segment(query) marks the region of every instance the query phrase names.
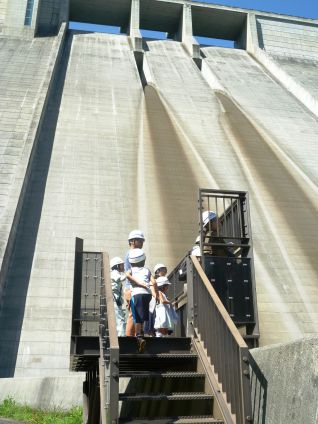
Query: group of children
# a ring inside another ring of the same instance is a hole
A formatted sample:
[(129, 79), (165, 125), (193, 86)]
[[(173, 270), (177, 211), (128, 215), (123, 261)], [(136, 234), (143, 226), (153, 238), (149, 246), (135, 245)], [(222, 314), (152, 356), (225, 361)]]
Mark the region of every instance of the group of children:
[(118, 257), (112, 258), (110, 262), (112, 287), (117, 329), (118, 336), (137, 336), (139, 352), (143, 350), (145, 342), (143, 338), (144, 335), (150, 336), (163, 337), (172, 333), (174, 324), (177, 322), (177, 316), (166, 294), (171, 284), (167, 277), (167, 267), (163, 264), (157, 264), (154, 269), (154, 276), (152, 276), (151, 271), (145, 267), (146, 256), (142, 248), (145, 240), (143, 232), (139, 230), (132, 230), (128, 236), (129, 248), (124, 261)]

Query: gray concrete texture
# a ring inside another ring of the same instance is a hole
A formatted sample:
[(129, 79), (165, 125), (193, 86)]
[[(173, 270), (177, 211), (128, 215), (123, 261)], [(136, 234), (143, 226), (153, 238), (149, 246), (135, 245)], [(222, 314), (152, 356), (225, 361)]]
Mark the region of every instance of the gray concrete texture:
[(258, 363), (268, 382), (266, 424), (297, 424), (301, 423), (312, 424), (318, 424), (318, 338), (316, 336), (302, 339), (286, 344), (281, 344), (263, 348), (252, 350), (253, 357)]
[(41, 377), (6, 379), (1, 379), (0, 387), (1, 387), (0, 401), (6, 398), (11, 397), (17, 402), (22, 405), (26, 404), (33, 407), (48, 410), (58, 409), (65, 410), (75, 406), (81, 406), (83, 397), (82, 390), (82, 384), (84, 377), (82, 373), (70, 373), (70, 376), (60, 377)]
[[(86, 250), (107, 250), (111, 256), (124, 256), (128, 246), (127, 235), (131, 229), (141, 227), (146, 233), (147, 264), (151, 267), (157, 262), (165, 262), (171, 270), (192, 245), (198, 230), (197, 194), (199, 187), (241, 190), (248, 190), (250, 194), (261, 339), (262, 345), (289, 341), (303, 336), (317, 334), (318, 312), (317, 262), (315, 257), (318, 235), (316, 223), (317, 209), (317, 118), (304, 104), (304, 96), (297, 97), (255, 57), (259, 46), (255, 15), (251, 14), (248, 42), (249, 51), (208, 47), (203, 49), (202, 72), (191, 58), (191, 43), (195, 43), (189, 22), (182, 25), (179, 37), (183, 42), (169, 40), (145, 41), (143, 71), (148, 85), (143, 89), (128, 36), (69, 31), (64, 41), (62, 36), (29, 40), (8, 36), (0, 38), (4, 66), (0, 84), (3, 93), (12, 86), (0, 108), (0, 118), (4, 128), (2, 160), (6, 165), (2, 187), (2, 258), (8, 253), (11, 267), (4, 271), (6, 287), (0, 318), (0, 376), (20, 378), (68, 376), (75, 237), (84, 238)], [(138, 40), (138, 19), (132, 17), (131, 34)], [(189, 10), (182, 16), (191, 20)], [(262, 49), (262, 54), (272, 58), (271, 54)], [(309, 93), (310, 82), (303, 89)], [(311, 61), (316, 61), (314, 49)], [(304, 65), (304, 74), (310, 69)]]

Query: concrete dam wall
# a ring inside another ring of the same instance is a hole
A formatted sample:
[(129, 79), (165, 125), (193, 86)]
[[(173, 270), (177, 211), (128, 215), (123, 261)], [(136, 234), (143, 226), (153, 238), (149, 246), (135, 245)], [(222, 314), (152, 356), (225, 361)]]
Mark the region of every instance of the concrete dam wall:
[[(198, 46), (186, 21), (192, 16), (185, 12), (178, 36), (165, 40), (142, 40), (132, 7), (129, 34), (112, 35), (68, 30), (63, 23), (57, 36), (37, 37), (3, 33), (0, 38), (1, 70), (0, 88), (3, 95), (0, 105), (1, 179), (0, 185), (1, 245), (0, 377), (55, 377), (68, 375), (70, 344), (75, 237), (85, 239), (85, 250), (107, 250), (111, 256), (124, 256), (128, 246), (127, 235), (132, 228), (142, 228), (146, 236), (145, 249), (149, 268), (162, 260), (171, 270), (192, 246), (198, 230), (197, 192), (199, 187), (249, 191), (250, 197), (260, 328), (262, 346), (317, 334), (318, 294), (316, 248), (318, 241), (317, 218), (317, 196), (318, 120), (315, 110), (316, 94), (314, 69), (318, 63), (315, 51), (302, 59), (297, 49), (284, 55), (279, 49), (267, 51), (268, 25), (261, 45), (259, 41), (262, 30), (254, 12), (248, 13), (245, 49)], [(288, 18), (288, 28), (298, 28), (300, 20)], [(143, 51), (143, 62), (136, 61), (134, 53)], [(267, 14), (266, 25), (271, 19), (276, 24), (277, 17)], [(318, 24), (312, 21), (307, 31), (318, 28)]]

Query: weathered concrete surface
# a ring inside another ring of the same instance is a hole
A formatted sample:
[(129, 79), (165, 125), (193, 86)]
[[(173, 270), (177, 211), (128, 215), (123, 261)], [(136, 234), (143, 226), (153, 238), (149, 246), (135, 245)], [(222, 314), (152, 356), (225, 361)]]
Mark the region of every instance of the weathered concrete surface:
[[(229, 130), (229, 136), (233, 138), (241, 164), (251, 185), (252, 222), (256, 257), (256, 270), (259, 312), (261, 324), (262, 344), (286, 340), (281, 323), (296, 337), (302, 334), (314, 334), (317, 322), (318, 298), (318, 288), (316, 283), (317, 267), (314, 247), (318, 237), (318, 233), (314, 225), (318, 204), (316, 184), (318, 180), (317, 170), (314, 164), (318, 155), (317, 145), (318, 123), (308, 110), (283, 88), (260, 66), (244, 51), (213, 48), (202, 49), (207, 57), (204, 64), (212, 72), (218, 84), (219, 97), (225, 112), (225, 122)], [(306, 149), (302, 143), (306, 133)], [(258, 214), (257, 205), (261, 206), (262, 212)], [(203, 65), (203, 76), (208, 75)]]
[(37, 133), (40, 127), (45, 108), (46, 101), (52, 78), (53, 71), (57, 61), (65, 29), (65, 24), (61, 29), (59, 35), (53, 38), (31, 40), (0, 37), (0, 48), (0, 88), (1, 92), (0, 107), (0, 255), (0, 303), (1, 305), (3, 288), (6, 280), (8, 265), (23, 204), (25, 192), (31, 170), (34, 153), (37, 143)]
[(318, 49), (317, 45), (318, 29), (318, 21), (306, 22), (297, 21), (283, 17), (273, 16), (271, 17), (261, 16), (250, 13), (248, 26), (251, 39), (251, 43), (248, 43), (248, 50), (264, 67), (270, 71), (275, 78), (310, 110), (318, 117), (318, 94), (317, 85), (318, 79), (316, 70), (318, 61)]
[(38, 378), (8, 378), (0, 379), (0, 402), (11, 396), (16, 402), (38, 408), (51, 410), (55, 408), (60, 408), (66, 410), (70, 409), (75, 406), (81, 406), (83, 398), (82, 388), (82, 384), (84, 377), (82, 373), (72, 373), (66, 376)]
[(312, 424), (318, 424), (318, 336), (301, 339), (287, 344), (281, 344), (252, 350), (253, 356), (259, 365), (268, 382), (267, 410), (266, 419), (266, 424), (297, 424), (301, 423)]
[[(20, 57), (12, 47), (1, 50), (5, 62), (12, 71), (12, 82), (5, 68), (1, 87), (14, 87), (8, 94), (9, 111), (27, 104), (26, 116), (21, 125), (27, 142), (13, 164), (20, 171), (12, 177), (21, 184), (26, 183), (25, 195), (19, 209), (16, 202), (21, 190), (5, 192), (4, 213), (12, 218), (17, 209), (20, 215), (16, 223), (2, 221), (4, 236), (14, 231), (14, 241), (3, 308), (0, 317), (0, 372), (3, 377), (63, 377), (68, 374), (75, 236), (84, 238), (86, 250), (108, 250), (111, 256), (123, 256), (127, 248), (127, 234), (132, 228), (141, 227), (146, 235), (147, 264), (151, 267), (158, 261), (164, 261), (170, 270), (192, 245), (197, 232), (197, 193), (199, 187), (248, 190), (250, 194), (262, 344), (271, 344), (317, 333), (318, 313), (317, 263), (315, 254), (318, 238), (316, 222), (317, 210), (317, 118), (244, 51), (206, 47), (201, 73), (192, 59), (194, 43), (188, 21), (181, 26), (176, 18), (172, 30), (180, 30), (182, 43), (170, 40), (145, 42), (144, 71), (148, 84), (143, 92), (130, 40), (126, 35), (92, 34), (70, 31), (65, 43), (50, 38), (29, 40), (0, 39), (4, 45), (18, 46)], [(64, 48), (53, 91), (43, 115), (30, 174), (24, 179), (26, 166), (42, 109), (38, 96), (44, 101), (54, 62), (46, 56), (57, 52), (53, 45)], [(8, 125), (2, 158), (12, 157), (11, 137), (16, 131), (14, 115)], [(138, 18), (131, 22), (130, 32), (140, 45)], [(15, 90), (24, 79), (31, 86), (22, 92)], [(43, 78), (43, 90), (38, 94), (38, 72)], [(34, 49), (36, 63), (29, 67), (29, 55)], [(4, 103), (0, 119), (8, 119)], [(29, 128), (34, 112), (36, 119), (31, 133)], [(191, 13), (182, 13), (183, 19), (191, 19)], [(139, 3), (134, 0), (136, 16)], [(176, 2), (179, 12), (181, 3)]]
[[(315, 185), (317, 175), (314, 163), (317, 156), (317, 145), (315, 141), (318, 133), (317, 121), (299, 102), (278, 84), (243, 51), (217, 48), (202, 49), (207, 57), (204, 61), (214, 74), (218, 91), (210, 90), (205, 80), (205, 71), (202, 75), (178, 43), (171, 41), (149, 41), (145, 60), (146, 76), (157, 92), (157, 109), (160, 102), (170, 120), (169, 135), (175, 134), (174, 142), (170, 142), (163, 129), (169, 127), (163, 119), (151, 121), (151, 140), (160, 157), (162, 148), (171, 153), (161, 166), (163, 187), (170, 187), (169, 191), (165, 190), (166, 211), (173, 210), (178, 194), (173, 190), (172, 179), (182, 178), (187, 188), (189, 201), (196, 185), (231, 189), (235, 187), (248, 190), (250, 194), (259, 309), (262, 339), (262, 345), (316, 333), (318, 290), (316, 282), (317, 268), (314, 253), (318, 237), (315, 225), (317, 206), (317, 195)], [(178, 237), (173, 222), (165, 221), (166, 230), (162, 233), (172, 235), (165, 245), (173, 245)], [(148, 106), (150, 88), (145, 88), (147, 111), (151, 120), (151, 110)], [(303, 131), (307, 131), (306, 150), (301, 148)], [(186, 240), (190, 234), (185, 231), (181, 239)], [(172, 152), (172, 146), (180, 146), (178, 151)], [(180, 166), (186, 170), (183, 174), (178, 172)], [(162, 142), (155, 140), (167, 140), (167, 146)], [(178, 168), (172, 167), (176, 160)], [(184, 209), (185, 216), (191, 213)], [(145, 143), (148, 137), (145, 129)], [(153, 116), (161, 116), (158, 111)], [(150, 204), (155, 207), (155, 201)]]
[(46, 376), (64, 375), (68, 372), (69, 362), (74, 261), (75, 236), (85, 238), (87, 250), (109, 250), (111, 255), (123, 255), (127, 247), (127, 235), (132, 227), (138, 227), (138, 209), (135, 205), (137, 191), (138, 148), (142, 93), (142, 89), (133, 55), (126, 37), (97, 34), (70, 33), (66, 43), (58, 81), (46, 114), (39, 140), (39, 148), (18, 233), (5, 300), (6, 307), (1, 316), (1, 368), (4, 376)]

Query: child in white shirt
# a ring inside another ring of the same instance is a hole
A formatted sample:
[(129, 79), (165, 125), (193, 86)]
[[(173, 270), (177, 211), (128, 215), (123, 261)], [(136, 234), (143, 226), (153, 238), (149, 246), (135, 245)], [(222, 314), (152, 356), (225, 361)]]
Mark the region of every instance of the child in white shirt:
[(126, 328), (126, 317), (123, 299), (122, 286), (126, 278), (126, 275), (124, 271), (124, 262), (120, 257), (115, 257), (110, 260), (111, 276), (111, 280), (113, 297), (115, 313), (117, 334), (119, 336), (125, 336)]
[(171, 284), (167, 277), (158, 277), (156, 281), (159, 292), (159, 302), (156, 306), (156, 314), (154, 327), (156, 331), (156, 337), (163, 337), (168, 335), (173, 332), (174, 325), (177, 321), (177, 315), (173, 307), (166, 294)]
[(145, 345), (145, 340), (142, 339), (143, 333), (143, 326), (144, 322), (149, 320), (149, 304), (154, 293), (155, 296), (156, 288), (156, 283), (149, 269), (144, 266), (146, 257), (142, 249), (133, 249), (129, 251), (129, 260), (131, 268), (126, 274), (132, 286), (131, 308), (134, 321), (138, 347), (139, 352), (143, 352)]

